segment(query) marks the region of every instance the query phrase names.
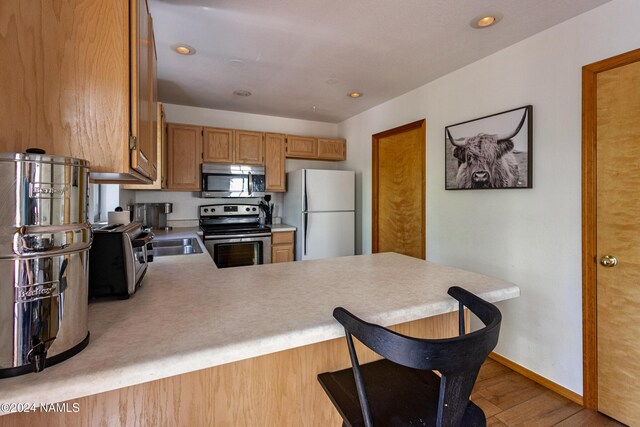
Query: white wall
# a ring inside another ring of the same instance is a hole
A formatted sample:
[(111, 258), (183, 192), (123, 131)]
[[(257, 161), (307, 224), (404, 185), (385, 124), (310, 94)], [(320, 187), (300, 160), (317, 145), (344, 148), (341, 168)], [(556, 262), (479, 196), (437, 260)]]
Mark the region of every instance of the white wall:
[[(348, 157), (345, 167), (356, 170), (359, 190), (357, 203), (358, 221), (357, 250), (371, 253), (371, 134), (426, 117), (427, 139), (427, 258), (431, 260), (506, 279), (520, 285), (522, 297), (500, 304), (504, 319), (497, 352), (535, 372), (578, 393), (582, 393), (581, 283), (581, 66), (640, 47), (640, 0), (615, 0), (600, 7), (543, 32), (417, 89), (340, 123), (339, 134), (348, 140)], [(486, 191), (444, 191), (444, 126), (522, 106), (533, 104), (534, 136), (533, 161), (533, 189)]]
[[(187, 106), (168, 104), (164, 104), (167, 123), (180, 123), (247, 130), (251, 130), (326, 137), (337, 137), (338, 124), (245, 113), (209, 109)], [(169, 221), (198, 219), (197, 206), (214, 202), (210, 199), (203, 199), (199, 197), (199, 193), (187, 192), (136, 191), (126, 193), (135, 193), (135, 199), (136, 203), (169, 202), (173, 203), (173, 213), (168, 215)], [(287, 160), (287, 171), (295, 170), (303, 168), (328, 169), (337, 169), (341, 163), (321, 161)], [(281, 216), (282, 193), (271, 193), (276, 207), (274, 215)]]

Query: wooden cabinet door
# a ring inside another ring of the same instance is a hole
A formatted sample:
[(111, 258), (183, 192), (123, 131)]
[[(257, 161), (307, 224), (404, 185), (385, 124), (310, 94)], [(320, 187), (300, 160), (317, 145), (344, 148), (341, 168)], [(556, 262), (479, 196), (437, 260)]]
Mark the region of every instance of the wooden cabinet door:
[(272, 232), (272, 251), (271, 263), (288, 262), (294, 261), (294, 231), (286, 231), (282, 232)]
[(164, 189), (167, 188), (168, 176), (167, 132), (166, 117), (162, 103), (158, 103), (159, 106), (158, 111), (159, 116), (158, 131), (159, 133), (158, 138), (159, 142), (158, 151), (158, 172), (160, 175), (160, 189)]
[(131, 112), (131, 132), (135, 140), (135, 146), (131, 154), (131, 168), (149, 178), (156, 178), (153, 170), (155, 142), (152, 138), (153, 132), (153, 74), (152, 60), (153, 48), (152, 26), (146, 0), (132, 0), (131, 17)]
[(303, 158), (307, 159), (312, 158), (317, 158), (317, 138), (301, 136), (287, 135), (287, 142), (286, 157), (291, 158)]
[(166, 142), (166, 124), (164, 110), (162, 103), (158, 102), (157, 104), (156, 113), (157, 120), (156, 125), (156, 154), (157, 175), (155, 181), (150, 184), (121, 184), (121, 189), (140, 190), (158, 190), (166, 188), (167, 180), (167, 165)]
[(293, 244), (287, 245), (272, 246), (272, 263), (290, 262), (293, 261)]
[(265, 133), (265, 163), (266, 185), (266, 191), (271, 192), (286, 192), (286, 176), (285, 153), (286, 149), (285, 142), (285, 135), (281, 134)]
[(22, 152), (28, 148), (40, 147), (55, 156), (69, 156), (90, 160), (92, 173), (130, 174), (129, 145), (130, 121), (130, 10), (128, 1), (43, 1), (1, 0), (0, 5), (1, 26), (0, 47), (2, 62), (0, 69), (0, 152)]
[(262, 165), (264, 164), (263, 149), (263, 137), (265, 135), (261, 132), (234, 130), (234, 162), (241, 164), (255, 164)]
[(151, 164), (153, 173), (152, 172), (151, 178), (157, 181), (161, 179), (160, 162), (160, 157), (158, 141), (160, 140), (158, 128), (159, 128), (160, 114), (161, 107), (158, 101), (157, 63), (157, 53), (153, 28), (153, 21), (150, 14), (149, 16), (150, 27), (149, 30), (151, 40), (150, 53), (150, 82), (151, 94), (150, 98), (151, 104), (151, 140), (153, 144), (152, 160)]
[(167, 128), (168, 135), (167, 144), (167, 160), (168, 174), (167, 189), (173, 190), (190, 191), (200, 191), (201, 187), (200, 178), (200, 167), (202, 156), (202, 128), (198, 126), (194, 126), (174, 124), (169, 124)]
[(324, 138), (319, 138), (317, 143), (317, 147), (318, 159), (323, 160), (346, 160), (346, 140), (337, 138), (328, 139)]
[(208, 163), (233, 163), (233, 129), (211, 128), (205, 127), (203, 131), (204, 132), (203, 143), (203, 162)]

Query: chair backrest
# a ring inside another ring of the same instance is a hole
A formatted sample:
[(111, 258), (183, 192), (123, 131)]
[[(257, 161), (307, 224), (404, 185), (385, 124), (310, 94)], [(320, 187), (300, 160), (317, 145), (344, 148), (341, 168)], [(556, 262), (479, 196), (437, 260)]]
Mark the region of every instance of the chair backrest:
[[(333, 313), (334, 317), (344, 326), (359, 397), (366, 426), (372, 426), (371, 415), (356, 353), (352, 338), (353, 335), (366, 346), (392, 362), (416, 369), (439, 371), (442, 375), (438, 408), (437, 426), (455, 426), (459, 425), (465, 410), (480, 367), (497, 343), (501, 321), (501, 313), (494, 305), (459, 287), (451, 287), (447, 292), (460, 303), (459, 328), (460, 336), (443, 339), (424, 339), (408, 337), (380, 326), (363, 321), (341, 307), (336, 308)], [(483, 328), (468, 334), (464, 334), (464, 320), (463, 309), (466, 305), (484, 324)]]

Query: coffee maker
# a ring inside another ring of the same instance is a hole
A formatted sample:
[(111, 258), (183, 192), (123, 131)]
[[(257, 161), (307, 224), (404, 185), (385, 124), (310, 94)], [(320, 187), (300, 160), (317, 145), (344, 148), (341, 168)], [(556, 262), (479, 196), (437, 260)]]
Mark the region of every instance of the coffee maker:
[(133, 220), (136, 221), (142, 222), (143, 226), (151, 228), (153, 230), (170, 230), (173, 228), (167, 225), (167, 214), (168, 214), (173, 212), (173, 203), (138, 203), (134, 205), (133, 214)]

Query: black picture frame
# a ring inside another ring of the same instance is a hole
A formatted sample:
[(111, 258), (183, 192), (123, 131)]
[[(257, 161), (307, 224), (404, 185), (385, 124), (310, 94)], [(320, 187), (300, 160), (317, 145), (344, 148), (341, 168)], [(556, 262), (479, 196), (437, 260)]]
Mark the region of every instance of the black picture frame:
[(532, 162), (533, 158), (533, 105), (526, 105), (514, 109), (451, 125), (445, 127), (445, 189), (449, 190), (533, 188)]

